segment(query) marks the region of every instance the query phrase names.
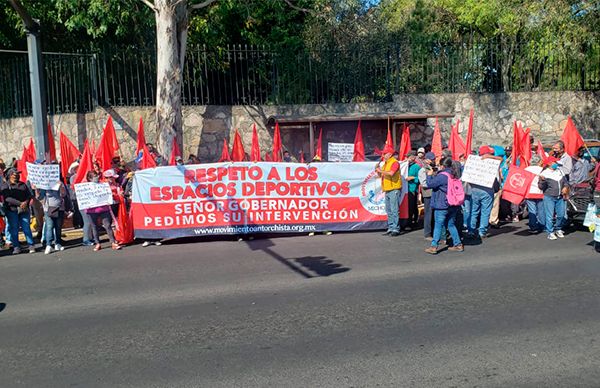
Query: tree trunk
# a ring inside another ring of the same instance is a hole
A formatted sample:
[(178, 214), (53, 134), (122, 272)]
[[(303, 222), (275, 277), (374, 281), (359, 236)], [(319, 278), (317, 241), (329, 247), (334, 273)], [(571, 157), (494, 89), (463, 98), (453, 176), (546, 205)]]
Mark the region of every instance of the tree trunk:
[(181, 96), (183, 77), (183, 65), (188, 24), (188, 16), (187, 1), (181, 1), (174, 7), (178, 0), (156, 0), (154, 4), (156, 9), (157, 51), (157, 83), (156, 116), (158, 135), (157, 146), (160, 153), (163, 157), (163, 163), (168, 162), (172, 148), (172, 143), (175, 138), (181, 147), (182, 131), (182, 107)]

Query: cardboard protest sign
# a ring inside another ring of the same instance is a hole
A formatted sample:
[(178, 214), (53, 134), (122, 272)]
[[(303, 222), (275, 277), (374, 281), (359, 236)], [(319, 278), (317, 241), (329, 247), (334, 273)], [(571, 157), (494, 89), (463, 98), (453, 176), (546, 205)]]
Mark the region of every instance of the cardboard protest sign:
[(354, 143), (328, 143), (328, 161), (333, 162), (352, 162), (354, 153)]
[(106, 205), (111, 205), (114, 203), (111, 189), (108, 183), (84, 182), (86, 183), (81, 183), (75, 184), (75, 189), (77, 201), (79, 208), (83, 210), (86, 209)]
[(27, 179), (34, 188), (48, 190), (58, 190), (60, 187), (60, 166), (56, 164), (45, 165), (41, 164), (33, 164), (28, 162), (26, 163), (27, 173)]
[(493, 187), (494, 182), (498, 176), (498, 172), (501, 161), (494, 159), (483, 159), (479, 156), (475, 155), (469, 155), (464, 167), (464, 169), (461, 178), (462, 181), (481, 186), (491, 188)]

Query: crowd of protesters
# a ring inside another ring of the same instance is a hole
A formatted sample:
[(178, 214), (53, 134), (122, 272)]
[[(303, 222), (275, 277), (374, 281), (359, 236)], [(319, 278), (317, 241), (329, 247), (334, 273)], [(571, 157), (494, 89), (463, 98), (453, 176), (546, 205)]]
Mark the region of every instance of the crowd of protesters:
[[(464, 251), (464, 240), (481, 240), (489, 237), (489, 227), (498, 227), (500, 220), (517, 222), (527, 209), (530, 233), (546, 232), (549, 240), (564, 238), (564, 228), (567, 221), (566, 200), (570, 187), (585, 184), (593, 185), (596, 204), (600, 210), (600, 166), (583, 148), (573, 157), (566, 154), (564, 144), (560, 140), (553, 146), (550, 158), (542, 161), (534, 148), (531, 165), (538, 165), (546, 169), (560, 171), (563, 178), (559, 181), (539, 177), (539, 187), (544, 199), (528, 198), (521, 204), (513, 204), (502, 199), (502, 189), (511, 155), (511, 147), (481, 145), (477, 153), (483, 158), (498, 159), (500, 164), (497, 178), (492, 188), (460, 182), (467, 155), (459, 155), (458, 160), (453, 160), (451, 151), (443, 149), (441, 156), (436, 156), (428, 146), (407, 152), (408, 166), (405, 174), (401, 177), (399, 161), (394, 157), (396, 153), (391, 146), (386, 146), (381, 153), (382, 161), (375, 169), (382, 179), (388, 225), (385, 235), (397, 236), (406, 231), (422, 227), (425, 239), (430, 243), (425, 252), (437, 254), (445, 244), (450, 251)], [(8, 168), (0, 158), (0, 189), (2, 216), (0, 220), (0, 245), (12, 248), (14, 255), (23, 252), (35, 253), (36, 239), (41, 243), (45, 254), (63, 250), (63, 222), (71, 218), (74, 228), (83, 228), (82, 245), (93, 247), (94, 252), (101, 250), (99, 226), (105, 231), (112, 249), (119, 250), (123, 247), (114, 232), (121, 202), (129, 210), (134, 172), (140, 160), (140, 154), (130, 163), (126, 163), (117, 156), (113, 158), (111, 168), (103, 170), (97, 162), (86, 174), (87, 182), (107, 182), (111, 188), (114, 204), (79, 210), (73, 183), (80, 164), (81, 156), (68, 167), (68, 173), (56, 190), (43, 190), (22, 181), (18, 163), (15, 159)], [(408, 217), (401, 219), (399, 213), (403, 181), (407, 186)], [(165, 162), (151, 143), (145, 146), (157, 166)], [(185, 162), (181, 157), (175, 158), (176, 165), (201, 163), (195, 155), (190, 155)], [(283, 162), (293, 162), (289, 151), (283, 151)], [(23, 233), (27, 245), (22, 247), (19, 241), (19, 231)], [(160, 240), (143, 242), (143, 246), (160, 245)], [(47, 163), (58, 163), (54, 160)]]
[[(538, 156), (537, 145), (533, 147), (530, 165), (561, 173), (561, 180), (546, 179), (543, 175), (539, 175), (538, 187), (544, 198), (528, 197), (520, 204), (514, 204), (502, 198), (503, 185), (508, 173), (512, 148), (487, 145), (479, 147), (477, 154), (484, 159), (495, 159), (500, 161), (498, 173), (492, 188), (460, 181), (467, 155), (459, 155), (458, 160), (453, 160), (451, 151), (443, 149), (441, 157), (436, 157), (429, 146), (407, 153), (408, 168), (403, 180), (400, 175), (400, 162), (395, 158), (396, 152), (392, 147), (387, 147), (382, 151), (383, 161), (376, 169), (382, 180), (382, 188), (385, 193), (386, 212), (388, 216), (388, 229), (383, 235), (398, 236), (404, 231), (416, 228), (418, 220), (422, 219), (424, 238), (431, 243), (424, 251), (437, 255), (445, 244), (449, 251), (464, 251), (463, 241), (472, 240), (482, 241), (490, 235), (489, 228), (499, 228), (501, 220), (508, 222), (518, 222), (527, 211), (530, 234), (546, 233), (549, 240), (556, 240), (565, 237), (564, 229), (568, 223), (567, 202), (571, 188), (582, 185), (592, 188), (596, 206), (600, 210), (600, 165), (583, 147), (572, 157), (565, 152), (565, 144), (561, 141), (556, 141), (549, 156), (543, 160)], [(400, 198), (403, 181), (408, 185), (408, 214), (403, 220), (399, 216)], [(420, 206), (423, 210), (420, 218)], [(456, 185), (462, 186), (455, 190)]]

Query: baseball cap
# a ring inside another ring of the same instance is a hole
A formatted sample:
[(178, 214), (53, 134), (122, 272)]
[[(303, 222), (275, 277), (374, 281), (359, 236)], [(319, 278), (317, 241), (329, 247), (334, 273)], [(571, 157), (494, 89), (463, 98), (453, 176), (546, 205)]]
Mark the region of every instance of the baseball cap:
[(107, 169), (103, 174), (104, 177), (109, 178), (114, 177), (112, 178), (117, 178), (120, 176), (112, 169)]
[(429, 152), (424, 155), (425, 160), (426, 159), (434, 161), (436, 157), (434, 153), (433, 152)]
[(417, 154), (420, 153), (425, 153), (425, 148), (422, 147), (418, 148), (417, 153)]
[(494, 150), (493, 148), (486, 145), (479, 147), (479, 155), (492, 154), (494, 154)]

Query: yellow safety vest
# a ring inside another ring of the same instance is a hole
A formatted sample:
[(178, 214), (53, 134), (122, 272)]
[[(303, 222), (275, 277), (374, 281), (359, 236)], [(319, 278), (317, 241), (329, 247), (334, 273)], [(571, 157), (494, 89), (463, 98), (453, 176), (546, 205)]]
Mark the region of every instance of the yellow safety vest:
[[(402, 185), (402, 181), (400, 175), (400, 169), (398, 169), (395, 174), (390, 177), (386, 175), (382, 175), (382, 190), (385, 192), (401, 189)], [(394, 163), (398, 162), (394, 157), (390, 157), (385, 163), (382, 170), (385, 171), (391, 171)]]

